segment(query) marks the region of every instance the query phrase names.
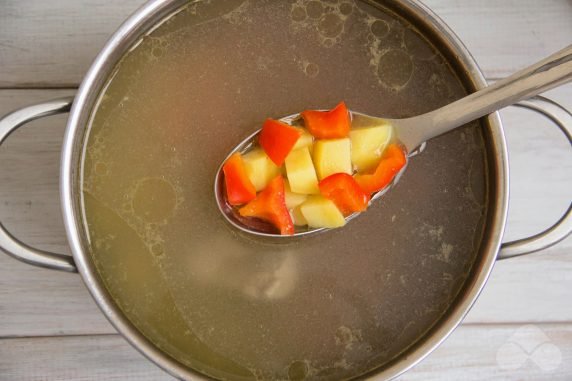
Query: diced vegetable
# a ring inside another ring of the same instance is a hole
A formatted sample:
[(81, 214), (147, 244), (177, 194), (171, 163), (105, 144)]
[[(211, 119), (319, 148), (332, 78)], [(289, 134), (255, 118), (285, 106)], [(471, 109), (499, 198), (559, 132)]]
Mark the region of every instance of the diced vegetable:
[(321, 180), (335, 173), (343, 173), (352, 174), (351, 151), (351, 144), (349, 138), (341, 138), (343, 139), (321, 140), (317, 140), (314, 145), (313, 160), (319, 180)]
[(343, 215), (347, 216), (355, 212), (359, 212), (363, 211), (367, 208), (370, 196), (363, 191), (351, 175), (344, 173), (336, 173), (320, 181), (319, 186), (321, 194), (326, 198), (334, 202)]
[(307, 226), (311, 228), (336, 228), (346, 225), (345, 216), (366, 210), (371, 199), (371, 194), (380, 191), (387, 186), (407, 163), (406, 153), (401, 145), (389, 143), (394, 139), (392, 126), (384, 122), (351, 130), (351, 116), (343, 101), (330, 111), (306, 110), (300, 114), (304, 120), (304, 127), (290, 125), (267, 118), (259, 135), (259, 146), (252, 148), (244, 156), (233, 154), (223, 166), (229, 204), (243, 206), (237, 209), (240, 216), (256, 218), (242, 221), (249, 227), (265, 230), (258, 219), (267, 221), (277, 228), (283, 236), (294, 234), (294, 226)]
[(296, 193), (291, 191), (290, 186), (288, 181), (286, 179), (285, 184), (285, 199), (286, 205), (288, 209), (292, 209), (298, 206), (304, 202), (307, 198), (307, 195), (303, 194)]
[(340, 102), (336, 107), (329, 111), (307, 110), (302, 112), (301, 115), (304, 120), (305, 126), (313, 136), (319, 139), (334, 139), (347, 137), (350, 129), (350, 117), (346, 106), (344, 102)]
[(292, 220), (285, 203), (284, 184), (284, 179), (280, 175), (271, 180), (265, 189), (256, 196), (257, 197), (239, 210), (240, 215), (244, 217), (255, 217), (270, 222), (279, 230), (281, 235), (292, 235), (294, 232), (294, 226)]
[(356, 175), (355, 179), (364, 192), (370, 194), (379, 191), (389, 184), (406, 163), (406, 158), (405, 153), (399, 145), (395, 144), (391, 144), (386, 149), (374, 173), (372, 174), (360, 175)]
[(372, 170), (377, 166), (384, 151), (392, 136), (392, 126), (388, 124), (378, 126), (356, 129), (350, 131), (351, 147), (351, 160), (355, 169), (360, 173), (368, 172)]
[(246, 173), (242, 157), (240, 153), (234, 153), (225, 163), (223, 166), (223, 170), (226, 188), (227, 200), (232, 205), (240, 205), (248, 202), (252, 200), (256, 197), (256, 191), (254, 186), (249, 179)]
[(269, 157), (277, 166), (281, 166), (283, 164), (286, 157), (290, 152), (302, 134), (301, 129), (293, 127), (279, 121), (271, 119), (266, 119), (259, 136), (259, 143)]
[(290, 212), (293, 222), (295, 226), (304, 226), (308, 224), (307, 220), (306, 220), (301, 211), (301, 206), (296, 206), (298, 207), (293, 208)]
[(322, 196), (310, 196), (304, 203), (300, 205), (300, 210), (303, 216), (306, 220), (308, 226), (315, 228), (333, 228), (340, 227), (345, 225), (345, 220), (343, 215), (333, 202)]
[(251, 182), (254, 186), (257, 192), (260, 191), (266, 187), (268, 183), (280, 173), (280, 168), (273, 163), (272, 161), (262, 149), (257, 148), (243, 155), (243, 160), (246, 172)]
[(291, 152), (285, 160), (285, 166), (290, 187), (293, 192), (303, 194), (318, 194), (319, 192), (317, 175), (310, 155), (307, 147), (305, 147)]
[(292, 149), (293, 150), (300, 148), (307, 147), (308, 147), (311, 154), (312, 150), (312, 147), (314, 138), (313, 137), (306, 129), (300, 128), (298, 129), (303, 132)]

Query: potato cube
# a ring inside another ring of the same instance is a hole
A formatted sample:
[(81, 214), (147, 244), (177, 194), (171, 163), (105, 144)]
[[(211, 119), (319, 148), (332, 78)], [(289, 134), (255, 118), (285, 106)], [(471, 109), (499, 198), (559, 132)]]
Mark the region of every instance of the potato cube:
[(307, 223), (308, 226), (315, 228), (333, 228), (340, 227), (345, 225), (345, 221), (344, 217), (340, 211), (332, 201), (321, 196), (310, 196), (304, 203), (300, 205), (300, 210)]
[(290, 188), (292, 192), (302, 194), (319, 194), (318, 181), (312, 160), (308, 148), (304, 147), (293, 151), (287, 156), (285, 162), (286, 170)]
[(292, 149), (294, 150), (299, 148), (308, 147), (311, 154), (312, 150), (313, 140), (313, 136), (305, 129), (304, 128), (300, 128), (301, 132), (302, 130), (302, 135), (301, 135)]
[(392, 126), (388, 124), (383, 125), (350, 130), (351, 148), (351, 160), (355, 169), (360, 173), (372, 171), (378, 164), (385, 148), (392, 138)]
[(286, 206), (288, 209), (292, 209), (298, 206), (304, 202), (307, 198), (307, 195), (292, 192), (288, 181), (286, 180), (284, 184), (285, 186), (285, 198)]
[(280, 169), (272, 161), (262, 149), (255, 149), (243, 155), (243, 160), (246, 173), (255, 188), (257, 192), (265, 188), (270, 181), (280, 173)]
[(299, 226), (306, 226), (307, 222), (301, 211), (301, 208), (302, 207), (298, 206), (289, 211), (294, 225)]
[(321, 180), (335, 173), (343, 173), (352, 174), (351, 151), (350, 138), (317, 140), (314, 144), (313, 160), (319, 180)]

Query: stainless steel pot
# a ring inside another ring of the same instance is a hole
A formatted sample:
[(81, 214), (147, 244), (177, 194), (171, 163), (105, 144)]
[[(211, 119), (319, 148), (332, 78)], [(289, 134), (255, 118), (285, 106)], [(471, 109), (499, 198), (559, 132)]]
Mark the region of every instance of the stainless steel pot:
[[(149, 342), (128, 320), (112, 301), (89, 257), (86, 247), (86, 235), (81, 220), (79, 200), (79, 182), (80, 158), (85, 142), (85, 135), (89, 117), (101, 90), (116, 65), (142, 35), (153, 29), (165, 18), (187, 2), (182, 0), (155, 0), (149, 2), (128, 19), (112, 37), (95, 60), (85, 77), (75, 98), (63, 98), (20, 109), (4, 117), (0, 122), (0, 145), (12, 131), (32, 120), (57, 113), (70, 112), (62, 153), (61, 172), (61, 195), (63, 215), (73, 258), (31, 248), (11, 235), (4, 227), (0, 224), (0, 249), (20, 260), (35, 265), (70, 272), (78, 271), (99, 306), (116, 329), (136, 348), (151, 360), (174, 376), (185, 379), (192, 378), (204, 378), (201, 374), (177, 362)], [(497, 112), (487, 118), (485, 135), (488, 142), (487, 153), (492, 194), (480, 253), (474, 266), (472, 272), (455, 304), (428, 335), (393, 361), (370, 373), (378, 379), (390, 379), (399, 375), (416, 364), (435, 349), (459, 324), (475, 301), (486, 282), (496, 260), (512, 257), (544, 249), (563, 239), (572, 232), (572, 206), (560, 220), (547, 230), (530, 238), (501, 244), (507, 216), (508, 200), (508, 158), (501, 120)], [(471, 55), (450, 29), (427, 7), (413, 0), (403, 0), (399, 2), (384, 2), (386, 6), (409, 20), (434, 41), (438, 42), (449, 59), (466, 77), (469, 86), (476, 90), (486, 85), (485, 79)], [(518, 104), (519, 106), (538, 111), (552, 120), (564, 133), (567, 139), (572, 143), (572, 114), (552, 101), (538, 97)]]

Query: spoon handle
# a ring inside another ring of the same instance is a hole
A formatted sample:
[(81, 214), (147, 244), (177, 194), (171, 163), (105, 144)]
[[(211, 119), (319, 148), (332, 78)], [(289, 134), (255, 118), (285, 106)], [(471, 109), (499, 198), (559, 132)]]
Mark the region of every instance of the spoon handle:
[(558, 86), (572, 80), (572, 44), (533, 65), (519, 71), (514, 74), (491, 85), (443, 107), (422, 115), (402, 120), (403, 126), (398, 127), (403, 131), (402, 141), (410, 152), (427, 140), (445, 133), (468, 122), (472, 121), (490, 113)]

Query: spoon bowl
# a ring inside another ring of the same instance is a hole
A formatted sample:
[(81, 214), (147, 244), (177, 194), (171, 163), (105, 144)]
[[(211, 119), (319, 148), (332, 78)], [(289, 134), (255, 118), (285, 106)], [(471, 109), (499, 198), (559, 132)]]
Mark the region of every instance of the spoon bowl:
[[(228, 203), (225, 196), (224, 174), (222, 168), (225, 162), (236, 152), (244, 154), (257, 144), (258, 136), (261, 130), (261, 128), (247, 137), (228, 154), (217, 170), (214, 185), (214, 192), (217, 205), (219, 209), (228, 222), (234, 226), (238, 230), (259, 236), (270, 237), (277, 237), (283, 239), (302, 236), (306, 236), (332, 229), (303, 227), (296, 226), (296, 230), (294, 236), (282, 235), (276, 233), (276, 229), (270, 224), (262, 220), (244, 217), (239, 214), (237, 210)], [(361, 128), (380, 125), (394, 122), (396, 120), (390, 119), (386, 119), (370, 116), (359, 112), (349, 111), (352, 128)], [(390, 183), (381, 190), (371, 195), (370, 204), (378, 199), (397, 183), (397, 182), (407, 167), (407, 163), (396, 175)], [(298, 113), (283, 117), (278, 121), (294, 126), (301, 126), (301, 115)], [(415, 150), (407, 154), (408, 159), (420, 152), (424, 149), (426, 143), (422, 142)], [(345, 217), (346, 222), (348, 222), (365, 212), (355, 212)]]
[[(406, 148), (408, 162), (411, 157), (423, 151), (427, 141), (493, 112), (568, 82), (572, 79), (572, 44), (558, 52), (506, 78), (443, 107), (418, 116), (401, 119), (392, 119), (376, 117), (353, 111), (350, 111), (352, 129), (387, 124), (393, 126), (398, 142)], [(226, 201), (224, 183), (223, 165), (230, 156), (236, 152), (245, 153), (256, 143), (260, 130), (257, 130), (237, 145), (222, 162), (216, 173), (214, 187), (215, 198), (219, 209), (228, 222), (241, 231), (258, 236), (284, 238), (306, 236), (332, 229), (322, 228), (298, 228), (293, 235), (280, 235), (273, 226), (262, 220), (243, 217)], [(407, 168), (406, 164), (386, 187), (372, 195), (370, 203), (380, 198), (399, 180)], [(297, 113), (278, 119), (287, 124), (297, 126), (301, 125), (301, 116)], [(363, 212), (356, 212), (346, 217), (346, 222), (355, 218)]]

